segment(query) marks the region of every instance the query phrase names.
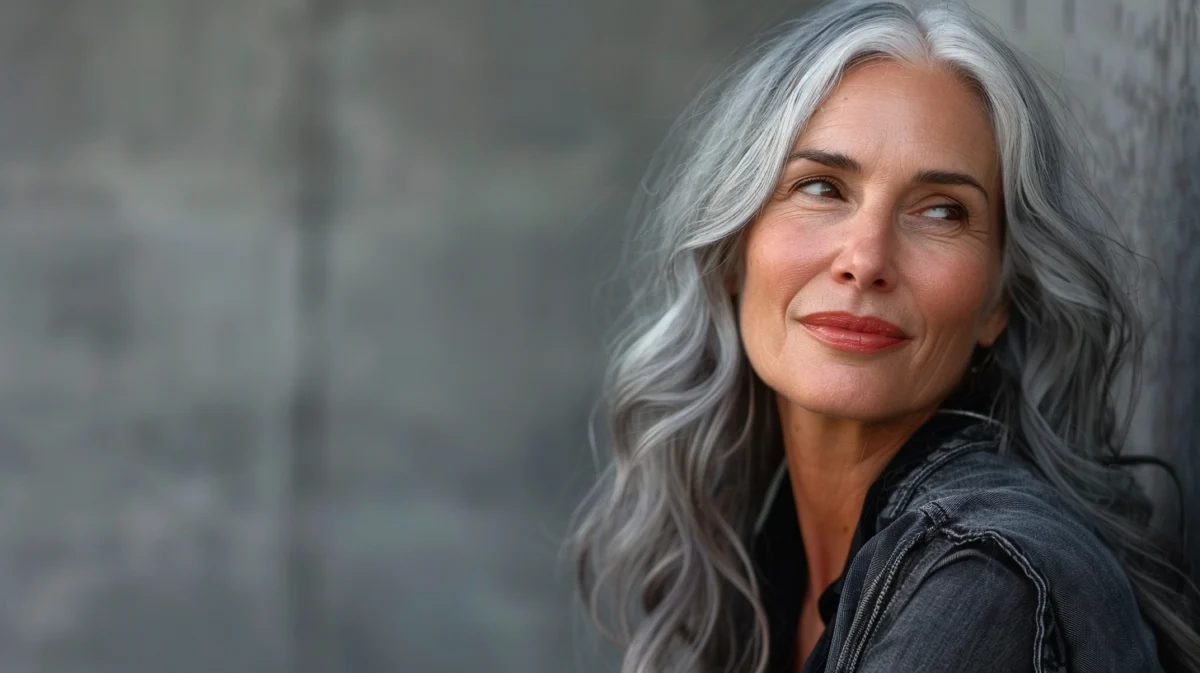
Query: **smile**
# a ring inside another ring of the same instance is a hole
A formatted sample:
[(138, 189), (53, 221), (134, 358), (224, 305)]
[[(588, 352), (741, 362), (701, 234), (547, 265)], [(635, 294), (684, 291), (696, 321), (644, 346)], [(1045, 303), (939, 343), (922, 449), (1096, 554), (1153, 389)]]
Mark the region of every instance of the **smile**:
[(911, 340), (907, 338), (900, 338), (879, 334), (861, 332), (824, 325), (811, 325), (802, 323), (807, 330), (818, 340), (833, 348), (844, 351), (866, 353), (872, 353), (897, 348)]

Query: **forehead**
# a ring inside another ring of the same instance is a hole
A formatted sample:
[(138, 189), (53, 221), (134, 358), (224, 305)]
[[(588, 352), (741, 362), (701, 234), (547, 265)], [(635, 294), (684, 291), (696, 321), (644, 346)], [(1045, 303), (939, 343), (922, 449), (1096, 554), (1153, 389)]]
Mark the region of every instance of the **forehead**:
[(846, 72), (839, 83), (810, 119), (797, 140), (796, 147), (844, 152), (868, 166), (882, 162), (912, 163), (915, 169), (932, 168), (968, 171), (983, 179), (998, 179), (999, 163), (991, 121), (983, 102), (962, 77), (945, 68), (904, 64), (890, 60), (878, 60), (857, 65)]

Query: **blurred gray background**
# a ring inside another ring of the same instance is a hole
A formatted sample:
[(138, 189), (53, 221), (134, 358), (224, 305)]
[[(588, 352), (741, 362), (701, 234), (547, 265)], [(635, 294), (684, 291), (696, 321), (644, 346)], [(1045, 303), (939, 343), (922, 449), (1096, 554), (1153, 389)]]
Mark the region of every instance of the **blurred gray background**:
[[(779, 20), (805, 12), (808, 2), (705, 0), (216, 0), (3, 0), (0, 4), (0, 611), (0, 671), (7, 673), (360, 673), (613, 671), (613, 654), (598, 643), (572, 600), (569, 567), (555, 559), (568, 516), (594, 475), (585, 426), (599, 389), (608, 321), (620, 303), (602, 285), (615, 271), (632, 190), (675, 115), (741, 44)], [(1200, 414), (1200, 244), (1200, 11), (1197, 0), (978, 0), (974, 2), (1060, 82), (1094, 145), (1097, 177), (1145, 265), (1138, 296), (1152, 334), (1135, 431), (1137, 450), (1177, 460), (1193, 488), (1189, 511), (1200, 511)], [(1146, 479), (1174, 507), (1165, 479), (1147, 469)]]

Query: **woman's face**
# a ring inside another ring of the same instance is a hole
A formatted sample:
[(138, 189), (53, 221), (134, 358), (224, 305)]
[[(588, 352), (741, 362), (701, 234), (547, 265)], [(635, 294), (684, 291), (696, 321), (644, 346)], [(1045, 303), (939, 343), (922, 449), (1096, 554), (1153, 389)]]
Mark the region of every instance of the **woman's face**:
[[(962, 376), (975, 345), (990, 346), (1007, 324), (1007, 303), (990, 301), (999, 289), (1002, 199), (998, 156), (990, 121), (982, 104), (960, 79), (947, 72), (876, 60), (852, 68), (803, 129), (769, 203), (745, 233), (744, 276), (740, 290), (739, 324), (744, 347), (753, 369), (778, 395), (803, 408), (826, 416), (876, 420), (930, 407), (949, 393)], [(826, 326), (809, 326), (812, 314), (838, 312), (881, 318), (900, 328), (906, 337), (877, 350), (880, 340)], [(864, 343), (866, 350), (834, 345)]]

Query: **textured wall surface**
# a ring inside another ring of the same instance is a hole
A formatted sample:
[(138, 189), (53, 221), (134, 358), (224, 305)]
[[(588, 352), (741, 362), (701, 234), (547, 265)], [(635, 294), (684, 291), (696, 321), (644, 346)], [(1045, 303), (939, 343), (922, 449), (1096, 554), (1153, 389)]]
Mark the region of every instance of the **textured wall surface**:
[[(737, 46), (773, 22), (805, 10), (805, 2), (688, 0), (542, 1), (182, 0), (2, 0), (0, 9), (0, 462), (0, 671), (17, 673), (283, 673), (612, 670), (611, 655), (595, 645), (570, 596), (570, 571), (555, 558), (567, 518), (593, 473), (585, 426), (600, 383), (610, 307), (597, 289), (616, 263), (632, 189), (672, 119)], [(978, 5), (1061, 81), (1096, 146), (1098, 176), (1146, 268), (1141, 301), (1154, 338), (1136, 436), (1142, 450), (1181, 460), (1199, 495), (1200, 385), (1200, 256), (1200, 52), (1198, 0), (977, 0)]]

